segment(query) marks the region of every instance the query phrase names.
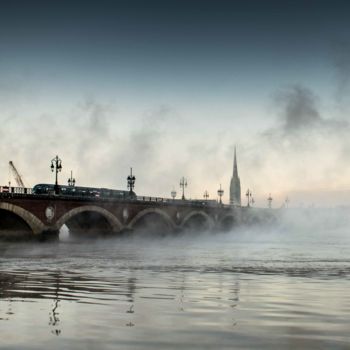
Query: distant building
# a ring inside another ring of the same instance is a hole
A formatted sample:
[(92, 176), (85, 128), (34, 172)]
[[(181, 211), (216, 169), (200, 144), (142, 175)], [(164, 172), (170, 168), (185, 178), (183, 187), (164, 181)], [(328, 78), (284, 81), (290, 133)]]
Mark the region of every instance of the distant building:
[(233, 175), (230, 184), (230, 204), (235, 205), (241, 205), (241, 190), (240, 179), (238, 175), (237, 161), (236, 152), (236, 146), (234, 149), (234, 154)]

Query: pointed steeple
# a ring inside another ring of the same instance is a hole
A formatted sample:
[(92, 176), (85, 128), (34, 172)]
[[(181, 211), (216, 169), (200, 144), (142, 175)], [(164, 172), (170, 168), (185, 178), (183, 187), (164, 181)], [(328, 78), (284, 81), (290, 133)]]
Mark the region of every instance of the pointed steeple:
[(233, 174), (231, 179), (230, 188), (230, 204), (240, 206), (241, 204), (241, 191), (240, 180), (238, 174), (237, 158), (236, 151), (236, 145), (234, 148), (234, 155), (233, 170)]
[(233, 177), (238, 177), (238, 170), (237, 163), (236, 150), (236, 146), (234, 146), (234, 158), (233, 173)]

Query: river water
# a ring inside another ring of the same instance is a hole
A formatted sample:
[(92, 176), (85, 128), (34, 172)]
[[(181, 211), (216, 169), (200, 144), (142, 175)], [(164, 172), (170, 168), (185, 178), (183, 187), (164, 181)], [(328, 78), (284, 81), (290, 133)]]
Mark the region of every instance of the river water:
[(79, 241), (64, 239), (58, 243), (0, 243), (0, 349), (265, 349), (350, 349), (350, 232), (348, 223), (337, 221), (332, 225), (288, 225), (269, 228), (242, 229), (220, 234), (198, 233), (179, 237), (155, 238), (149, 237)]

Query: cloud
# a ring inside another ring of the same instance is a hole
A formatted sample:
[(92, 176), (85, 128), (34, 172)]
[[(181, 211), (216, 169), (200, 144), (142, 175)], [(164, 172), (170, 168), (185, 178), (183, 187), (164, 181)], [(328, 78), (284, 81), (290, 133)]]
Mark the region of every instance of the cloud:
[[(350, 142), (347, 136), (350, 130), (348, 121), (344, 119), (339, 119), (332, 115), (324, 116), (326, 108), (321, 108), (320, 100), (312, 90), (302, 85), (293, 85), (277, 92), (273, 99), (277, 118), (274, 126), (261, 132), (248, 147), (252, 151), (242, 155), (247, 158), (245, 166), (250, 168), (245, 180), (252, 183), (257, 192), (287, 193), (293, 190), (307, 191), (308, 189), (316, 191), (324, 188), (333, 189), (339, 189), (339, 186), (346, 186), (346, 177), (350, 175), (350, 169), (344, 157), (344, 149), (349, 149)], [(259, 179), (254, 175), (259, 173)]]
[(87, 127), (89, 131), (89, 138), (92, 134), (96, 139), (96, 137), (100, 138), (104, 138), (109, 136), (109, 128), (112, 116), (112, 113), (116, 113), (115, 112), (114, 108), (110, 105), (103, 104), (98, 102), (93, 98), (89, 96), (83, 103), (79, 105), (81, 112), (86, 115), (87, 119)]
[(263, 131), (262, 135), (274, 142), (283, 140), (285, 144), (295, 145), (301, 142), (303, 146), (310, 144), (319, 136), (323, 136), (327, 134), (331, 136), (339, 133), (343, 134), (349, 127), (348, 121), (344, 118), (340, 119), (333, 116), (324, 117), (320, 110), (320, 103), (318, 97), (314, 94), (312, 90), (301, 85), (293, 85), (277, 92), (274, 97), (275, 107), (278, 118), (275, 127)]
[(299, 85), (295, 85), (287, 89), (279, 92), (275, 97), (276, 103), (279, 107), (282, 107), (282, 111), (280, 111), (280, 116), (282, 124), (282, 128), (285, 133), (288, 133), (298, 131), (302, 129), (318, 127), (323, 121), (317, 109), (316, 103), (317, 104), (315, 95), (308, 89)]
[[(22, 120), (19, 124), (13, 117), (7, 125), (6, 132), (2, 140), (2, 152), (4, 161), (0, 165), (0, 170), (3, 175), (3, 183), (7, 182), (7, 165), (9, 160), (13, 160), (27, 181), (27, 185), (43, 182), (52, 182), (53, 178), (49, 168), (51, 159), (57, 154), (62, 159), (63, 169), (59, 177), (60, 183), (65, 183), (72, 169), (78, 185), (87, 186), (96, 186), (116, 188), (126, 188), (126, 177), (129, 172), (129, 168), (133, 167), (137, 178), (136, 187), (137, 193), (148, 195), (163, 195), (168, 192), (183, 172), (182, 165), (184, 154), (180, 152), (186, 148), (179, 135), (177, 126), (183, 124), (175, 108), (164, 104), (150, 108), (136, 115), (129, 113), (121, 113), (115, 105), (94, 98), (88, 97), (71, 108), (59, 113), (49, 113), (45, 112), (30, 116), (30, 124)], [(186, 166), (190, 168), (193, 161), (186, 150)]]

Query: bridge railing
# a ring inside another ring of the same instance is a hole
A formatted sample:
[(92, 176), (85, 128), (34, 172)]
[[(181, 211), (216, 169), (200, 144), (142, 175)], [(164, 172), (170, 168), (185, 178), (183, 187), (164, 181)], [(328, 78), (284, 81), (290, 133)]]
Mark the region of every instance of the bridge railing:
[(139, 201), (156, 202), (164, 202), (167, 201), (163, 198), (159, 197), (143, 196), (138, 196), (135, 198)]
[[(187, 200), (147, 196), (138, 196), (134, 199), (127, 198), (123, 199), (118, 198), (118, 200), (135, 200), (140, 202), (172, 204), (175, 205), (183, 205), (201, 207), (215, 207), (219, 206), (225, 208), (233, 207), (230, 205), (224, 204), (220, 204), (214, 200), (197, 200), (185, 199)], [(41, 196), (34, 194), (32, 188), (27, 188), (7, 186), (0, 186), (0, 197), (6, 197), (9, 195), (25, 195)], [(99, 200), (103, 200), (107, 199), (103, 197), (89, 196), (66, 196), (60, 195), (59, 194), (60, 198), (80, 200), (92, 200), (90, 199)], [(42, 196), (52, 195), (56, 196), (52, 194), (47, 194)], [(113, 200), (113, 198), (106, 198), (110, 200)]]
[(191, 200), (173, 199), (160, 197), (142, 196), (137, 196), (136, 199), (137, 201), (148, 202), (154, 202), (171, 204), (188, 205), (201, 207), (206, 206), (211, 207), (215, 207), (219, 206), (224, 207), (230, 207), (230, 205), (220, 204), (217, 201), (213, 200), (209, 201), (203, 200)]
[(15, 187), (9, 186), (0, 186), (0, 193), (2, 193), (7, 194), (5, 193), (12, 194), (32, 194), (32, 188)]

